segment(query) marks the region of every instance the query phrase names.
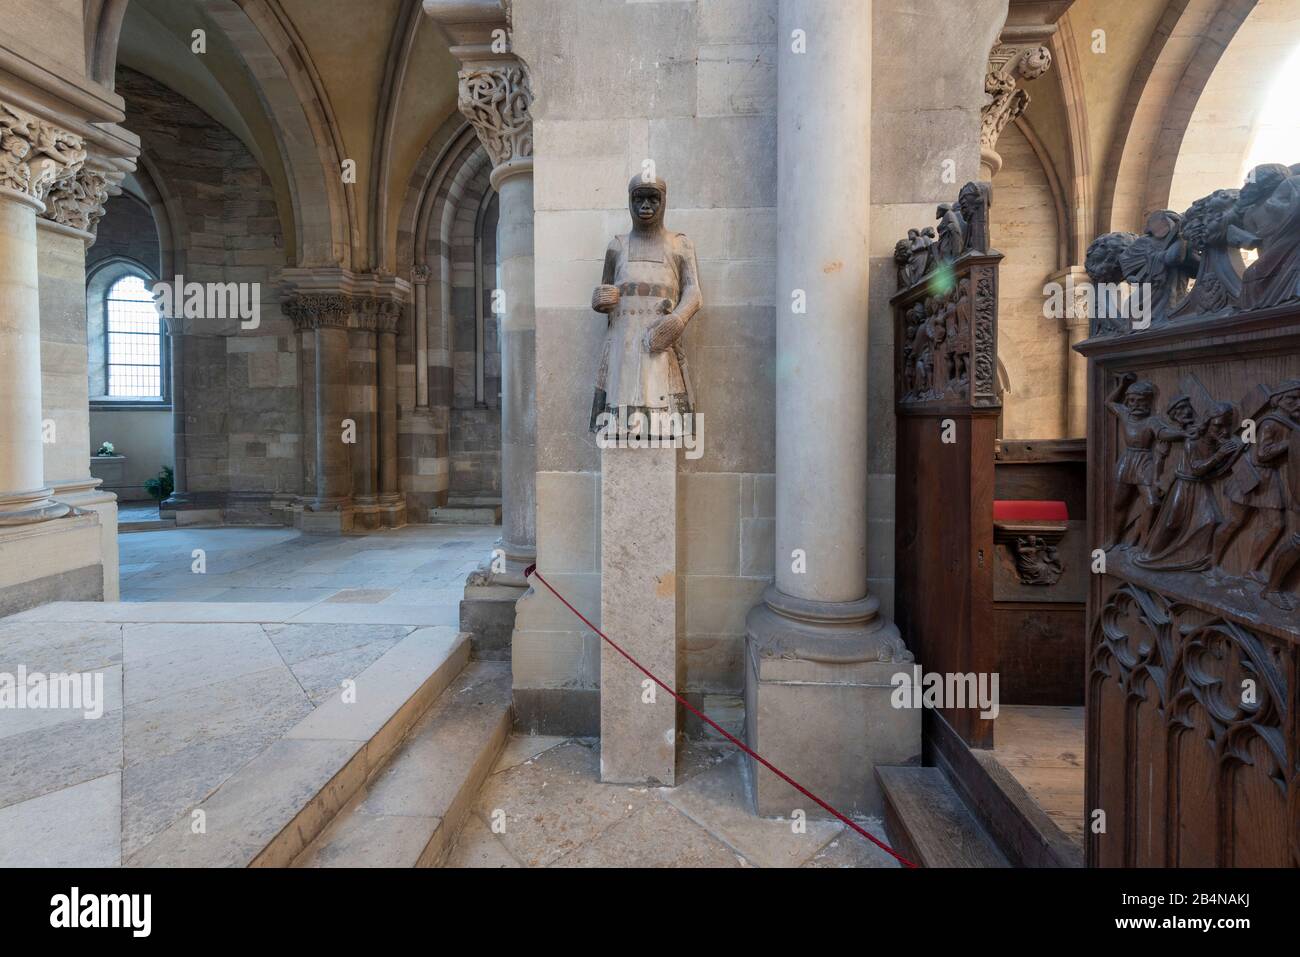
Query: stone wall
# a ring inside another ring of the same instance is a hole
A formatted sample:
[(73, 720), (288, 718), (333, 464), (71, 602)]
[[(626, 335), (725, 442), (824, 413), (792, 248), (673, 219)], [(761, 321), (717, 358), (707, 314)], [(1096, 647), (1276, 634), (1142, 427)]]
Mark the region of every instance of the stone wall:
[(110, 198), (105, 205), (105, 213), (99, 225), (95, 242), (86, 253), (86, 267), (88, 272), (93, 270), (97, 264), (112, 258), (127, 258), (141, 264), (154, 275), (159, 275), (161, 269), (160, 248), (157, 229), (153, 214), (146, 202), (138, 197), (126, 192)]
[(1044, 286), (1057, 270), (1058, 228), (1056, 208), (1047, 176), (1028, 140), (1014, 124), (1006, 128), (997, 144), (1005, 165), (996, 175), (990, 220), (991, 244), (1005, 256), (1000, 272), (998, 353), (1007, 375), (1009, 391), (1003, 398), (1002, 435), (1008, 439), (1053, 439), (1066, 437), (1067, 356), (1065, 335), (1058, 318), (1044, 318)]
[[(629, 230), (626, 184), (648, 158), (668, 184), (667, 228), (688, 234), (698, 251), (705, 307), (687, 329), (685, 344), (705, 433), (702, 458), (684, 461), (679, 479), (680, 567), (685, 573), (685, 627), (678, 667), (681, 686), (711, 703), (735, 702), (742, 692), (745, 617), (772, 576), (774, 434), (775, 88), (776, 0), (616, 4), (593, 0), (518, 0), (513, 7), (516, 49), (531, 68), (534, 94), (537, 401), (537, 531), (539, 568), (594, 621), (599, 621), (600, 459), (588, 423), (604, 319), (588, 307), (611, 235)], [(521, 599), (513, 648), (516, 708), (524, 725), (590, 731), (595, 723), (599, 668), (599, 642), (552, 600), (533, 594)]]
[(152, 173), (157, 191), (166, 198), (179, 248), (169, 250), (176, 271), (192, 282), (260, 283), (260, 327), (243, 331), (237, 319), (187, 319), (181, 325), (186, 490), (202, 508), (220, 508), (227, 522), (272, 522), (280, 519), (270, 506), (304, 489), (298, 343), (288, 319), (281, 314), (279, 282), (285, 250), (271, 182), (244, 144), (216, 121), (181, 96), (140, 73), (120, 67), (116, 87), (126, 102), (126, 126), (141, 137), (146, 170)]

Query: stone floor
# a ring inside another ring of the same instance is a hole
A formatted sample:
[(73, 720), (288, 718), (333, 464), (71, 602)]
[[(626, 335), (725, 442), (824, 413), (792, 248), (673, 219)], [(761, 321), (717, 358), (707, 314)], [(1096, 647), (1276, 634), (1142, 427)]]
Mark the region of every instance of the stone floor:
[(455, 624), (464, 578), (490, 551), (497, 529), (420, 527), (341, 538), (310, 537), (291, 530), (255, 528), (176, 529), (121, 537), (122, 604), (60, 603), (0, 620), (0, 674), (67, 672), (103, 675), (103, 715), (92, 720), (75, 710), (0, 708), (0, 865), (115, 865), (126, 859), (278, 739), (328, 696), (419, 627)]
[[(504, 868), (529, 867), (897, 867), (896, 861), (838, 821), (807, 821), (801, 834), (791, 821), (759, 819), (749, 809), (746, 796), (746, 770), (734, 746), (721, 742), (691, 742), (679, 757), (679, 784), (673, 788), (635, 787), (599, 783), (599, 741), (518, 735), (511, 739), (488, 780), (445, 865), (449, 867)], [(885, 837), (880, 821), (861, 821), (873, 835)]]

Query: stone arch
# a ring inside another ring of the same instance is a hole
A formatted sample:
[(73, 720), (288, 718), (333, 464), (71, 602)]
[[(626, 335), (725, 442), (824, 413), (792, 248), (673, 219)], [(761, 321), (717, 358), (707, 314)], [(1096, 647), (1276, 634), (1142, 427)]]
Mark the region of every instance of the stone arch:
[(1097, 231), (1139, 230), (1148, 212), (1168, 206), (1176, 160), (1197, 103), (1229, 43), (1259, 0), (1170, 0), (1133, 74), (1099, 186)]
[[(1241, 186), (1244, 166), (1264, 117), (1263, 112), (1280, 80), (1268, 76), (1300, 53), (1300, 0), (1259, 0), (1225, 50), (1194, 109), (1174, 167), (1170, 195), (1170, 208), (1181, 211), (1216, 189)], [(1268, 157), (1266, 161), (1293, 163), (1300, 160), (1300, 155)]]

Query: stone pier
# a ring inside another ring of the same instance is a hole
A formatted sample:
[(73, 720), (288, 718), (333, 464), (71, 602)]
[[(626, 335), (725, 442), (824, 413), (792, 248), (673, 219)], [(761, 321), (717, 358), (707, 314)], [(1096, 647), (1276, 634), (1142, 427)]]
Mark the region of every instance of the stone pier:
[[(876, 815), (882, 810), (874, 766), (906, 763), (920, 754), (920, 713), (890, 707), (890, 677), (912, 658), (867, 586), (867, 451), (871, 442), (867, 405), (871, 116), (859, 104), (870, 101), (872, 78), (872, 0), (850, 18), (837, 0), (781, 0), (778, 36), (801, 30), (816, 44), (816, 56), (780, 48), (778, 67), (778, 186), (775, 582), (748, 616), (746, 650), (746, 719), (749, 744), (780, 768), (844, 812)], [(755, 808), (765, 816), (788, 816), (798, 808), (815, 817), (825, 813), (765, 769), (751, 761)], [(806, 315), (791, 307), (796, 289), (806, 295)]]

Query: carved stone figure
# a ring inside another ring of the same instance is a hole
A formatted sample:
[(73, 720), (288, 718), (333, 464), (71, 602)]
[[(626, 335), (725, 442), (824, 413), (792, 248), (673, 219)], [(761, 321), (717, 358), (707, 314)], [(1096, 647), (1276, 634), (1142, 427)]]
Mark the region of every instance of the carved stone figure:
[(1089, 331), (1092, 336), (1101, 336), (1125, 334), (1132, 331), (1131, 319), (1123, 314), (1127, 311), (1120, 289), (1125, 278), (1120, 259), (1137, 238), (1136, 234), (1125, 232), (1112, 232), (1100, 236), (1090, 245), (1086, 255), (1085, 268), (1092, 282), (1094, 308)]
[(965, 225), (963, 237), (964, 250), (969, 251), (987, 252), (990, 247), (988, 217), (991, 204), (991, 186), (987, 183), (971, 181), (965, 184), (959, 192), (958, 209)]
[(1017, 537), (1010, 549), (1014, 560), (1018, 577), (1021, 584), (1032, 586), (1054, 586), (1060, 579), (1063, 572), (1063, 565), (1058, 556), (1057, 549), (1040, 536)]
[(590, 426), (592, 431), (608, 431), (610, 415), (616, 418), (618, 434), (676, 435), (689, 430), (694, 401), (681, 337), (688, 323), (702, 305), (695, 249), (686, 235), (669, 232), (664, 226), (668, 188), (663, 180), (646, 181), (638, 175), (628, 184), (632, 231), (614, 238), (607, 249), (602, 283), (593, 293), (592, 308), (609, 316), (596, 382)]
[(1260, 240), (1237, 225), (1238, 190), (1223, 189), (1197, 200), (1184, 215), (1183, 235), (1200, 259), (1199, 270), (1190, 294), (1170, 315), (1173, 320), (1190, 316), (1228, 312), (1238, 307), (1245, 265), (1240, 252), (1241, 248), (1255, 248)]
[[(1143, 567), (1173, 570), (1203, 570), (1210, 567), (1213, 537), (1224, 519), (1211, 483), (1225, 473), (1244, 448), (1242, 441), (1234, 434), (1237, 422), (1236, 410), (1231, 403), (1216, 403), (1204, 420), (1186, 431), (1175, 461), (1171, 484), (1148, 538), (1144, 552), (1134, 560)], [(1188, 414), (1195, 415), (1189, 400), (1184, 400), (1172, 414), (1179, 426), (1190, 426)]]
[(907, 238), (898, 242), (895, 248), (895, 262), (898, 269), (898, 281), (900, 289), (907, 288), (921, 279), (931, 267), (932, 248), (935, 242), (935, 232), (931, 226), (923, 229), (909, 229)]
[(1132, 372), (1123, 374), (1105, 402), (1108, 410), (1119, 418), (1124, 447), (1116, 462), (1114, 477), (1115, 492), (1112, 507), (1112, 545), (1120, 545), (1126, 529), (1128, 512), (1135, 499), (1140, 500), (1142, 511), (1138, 521), (1137, 543), (1144, 543), (1161, 502), (1158, 487), (1157, 448), (1159, 441), (1176, 437), (1174, 431), (1151, 413), (1157, 392), (1151, 383), (1137, 380)]
[(1130, 306), (1130, 317), (1149, 320), (1151, 325), (1158, 326), (1168, 321), (1170, 312), (1178, 306), (1187, 295), (1189, 283), (1199, 269), (1199, 261), (1190, 244), (1182, 234), (1183, 217), (1170, 210), (1158, 210), (1148, 217), (1145, 231), (1119, 257), (1124, 278), (1135, 286)]
[(1266, 308), (1300, 300), (1300, 165), (1289, 167), (1278, 164), (1267, 164), (1255, 168), (1239, 193), (1237, 211), (1243, 229), (1258, 239), (1259, 258), (1244, 272), (1240, 305), (1247, 310)]

